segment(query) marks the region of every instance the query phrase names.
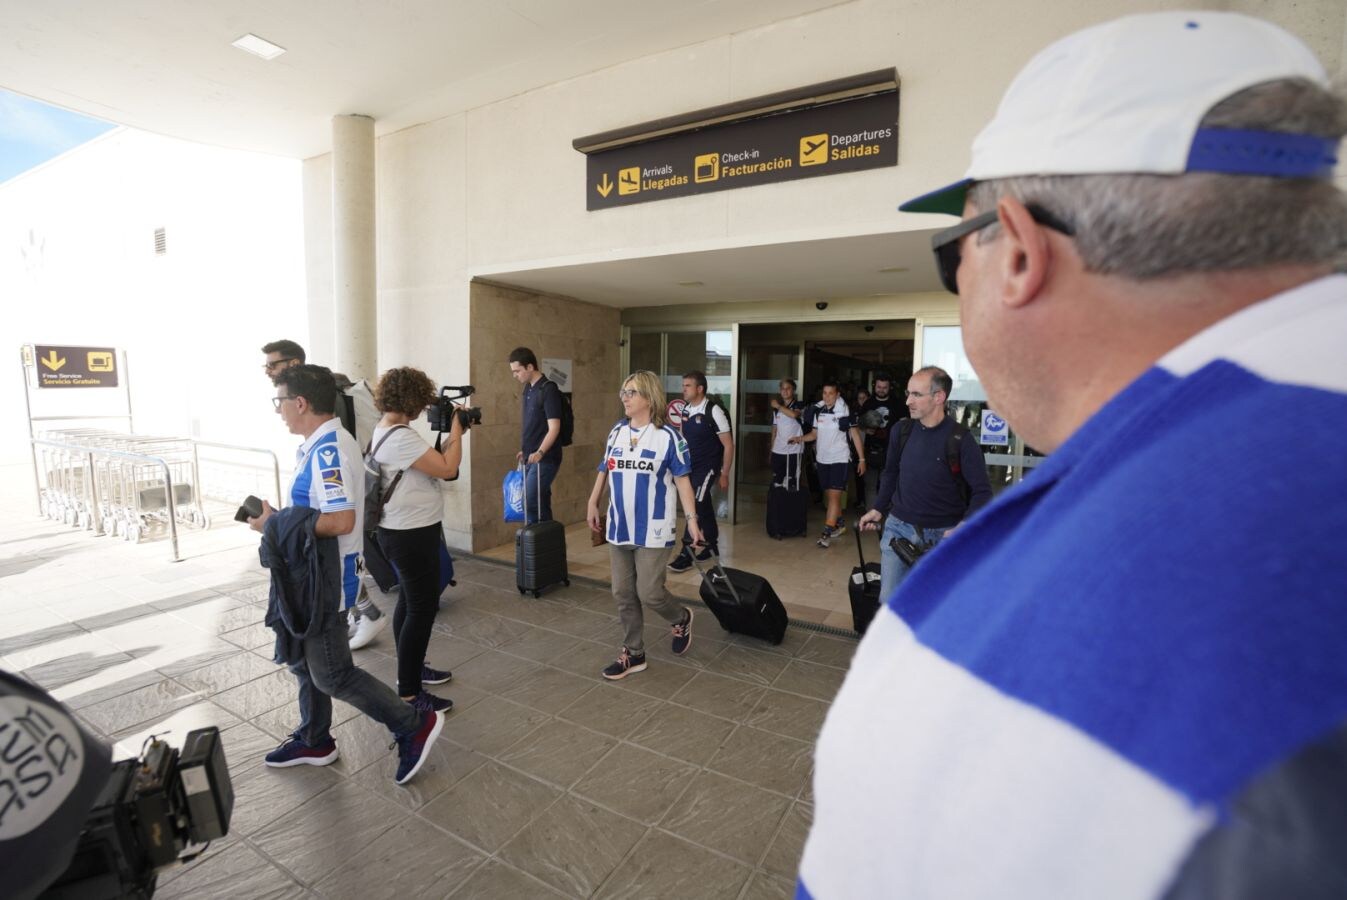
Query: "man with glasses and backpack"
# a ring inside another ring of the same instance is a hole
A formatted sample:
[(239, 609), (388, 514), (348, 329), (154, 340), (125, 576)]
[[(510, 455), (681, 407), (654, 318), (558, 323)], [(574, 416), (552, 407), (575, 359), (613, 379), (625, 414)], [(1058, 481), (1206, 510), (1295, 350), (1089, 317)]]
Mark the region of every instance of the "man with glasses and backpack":
[(910, 416), (892, 427), (886, 462), (872, 508), (859, 519), (862, 531), (883, 529), (881, 539), (881, 601), (890, 597), (912, 566), (900, 549), (911, 559), (936, 545), (963, 520), (991, 501), (992, 494), (981, 449), (967, 429), (946, 414), (946, 403), (952, 388), (952, 378), (940, 367), (928, 366), (911, 375), (905, 395)]

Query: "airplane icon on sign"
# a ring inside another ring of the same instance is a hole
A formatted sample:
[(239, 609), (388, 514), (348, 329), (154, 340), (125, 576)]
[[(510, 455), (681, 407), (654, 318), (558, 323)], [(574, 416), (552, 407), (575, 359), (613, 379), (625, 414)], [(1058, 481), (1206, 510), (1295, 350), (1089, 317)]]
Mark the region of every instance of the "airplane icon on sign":
[(829, 141), (829, 133), (818, 134), (802, 137), (799, 142), (801, 166), (810, 166), (824, 164), (828, 162), (827, 146)]

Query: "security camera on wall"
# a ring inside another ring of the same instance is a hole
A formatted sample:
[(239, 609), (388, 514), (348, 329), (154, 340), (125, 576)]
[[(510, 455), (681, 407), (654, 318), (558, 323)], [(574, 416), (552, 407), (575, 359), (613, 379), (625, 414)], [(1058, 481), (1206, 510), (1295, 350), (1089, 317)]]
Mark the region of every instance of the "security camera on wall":
[(820, 301), (815, 304), (816, 308), (820, 311), (826, 310), (829, 304), (825, 301)]

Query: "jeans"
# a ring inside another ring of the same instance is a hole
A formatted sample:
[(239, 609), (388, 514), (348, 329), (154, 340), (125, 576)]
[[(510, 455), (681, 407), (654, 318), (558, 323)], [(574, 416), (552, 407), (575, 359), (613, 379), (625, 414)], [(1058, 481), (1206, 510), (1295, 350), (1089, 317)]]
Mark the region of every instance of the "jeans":
[(420, 727), (421, 716), (411, 705), (403, 701), (386, 685), (367, 672), (354, 666), (349, 647), (348, 629), (344, 616), (333, 614), (321, 632), (304, 640), (304, 660), (289, 667), (299, 682), (300, 725), (295, 734), (309, 746), (321, 746), (331, 739), (332, 697), (340, 699), (387, 727), (394, 737), (405, 736)]
[[(886, 603), (906, 576), (910, 568), (898, 556), (889, 544), (892, 540), (902, 536), (920, 547), (923, 542), (918, 539), (914, 526), (891, 515), (886, 517), (881, 539), (881, 602)], [(936, 528), (922, 527), (926, 547), (934, 547), (945, 536), (950, 528)]]
[(617, 601), (619, 617), (624, 631), (624, 646), (633, 653), (643, 653), (643, 605), (648, 607), (671, 624), (683, 621), (684, 607), (667, 591), (666, 580), (667, 549), (609, 544), (612, 573), (612, 593)]
[(438, 610), (440, 567), (439, 549), (442, 524), (436, 523), (422, 527), (402, 530), (379, 527), (379, 544), (398, 575), (399, 595), (392, 621), (398, 664), (397, 689), (400, 696), (414, 696), (422, 690), (421, 675), (433, 623)]
[[(695, 512), (705, 547), (718, 555), (718, 525), (713, 490), (718, 485), (719, 473), (714, 470), (694, 470), (690, 476), (695, 499)], [(684, 552), (689, 552), (692, 539), (685, 526), (682, 542)]]
[[(559, 462), (544, 459), (538, 463), (525, 466), (524, 497), (523, 495), (526, 524), (532, 524), (538, 521), (547, 521), (553, 519), (551, 507), (551, 486), (559, 469)], [(539, 480), (541, 480), (541, 504), (539, 500)]]

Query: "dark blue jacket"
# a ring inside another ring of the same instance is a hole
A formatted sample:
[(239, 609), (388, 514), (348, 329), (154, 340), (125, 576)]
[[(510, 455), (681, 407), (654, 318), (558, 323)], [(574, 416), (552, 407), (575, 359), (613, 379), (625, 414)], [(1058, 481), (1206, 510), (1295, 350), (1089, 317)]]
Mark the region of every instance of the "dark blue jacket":
[(277, 632), (274, 662), (291, 665), (304, 659), (303, 639), (320, 632), (337, 612), (342, 597), (340, 552), (335, 538), (319, 538), (314, 531), (320, 513), (311, 507), (295, 506), (279, 510), (267, 521), (259, 550), (261, 564), (271, 572), (269, 601), (264, 624)]

